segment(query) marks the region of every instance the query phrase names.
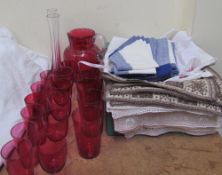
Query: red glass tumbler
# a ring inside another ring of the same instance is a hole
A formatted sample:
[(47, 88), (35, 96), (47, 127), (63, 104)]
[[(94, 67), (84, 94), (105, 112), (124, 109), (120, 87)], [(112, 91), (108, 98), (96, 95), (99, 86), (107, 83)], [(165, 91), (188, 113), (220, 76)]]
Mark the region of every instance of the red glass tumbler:
[(1, 155), (5, 161), (6, 163), (6, 167), (9, 175), (34, 175), (34, 167), (32, 158), (33, 157), (29, 155), (32, 155), (32, 147), (31, 143), (27, 140), (23, 139), (18, 139), (20, 140), (12, 140), (7, 143), (2, 147), (1, 151)]
[(92, 121), (102, 119), (104, 116), (104, 102), (101, 100), (99, 104), (96, 104), (92, 106), (85, 106), (79, 98), (78, 97), (79, 111), (80, 113), (82, 118), (87, 121)]
[(44, 70), (46, 71), (42, 71), (40, 74), (40, 77), (42, 81), (45, 81), (47, 78), (48, 74), (50, 70)]
[[(79, 125), (80, 130), (85, 136), (90, 137), (95, 137), (101, 135), (101, 134), (103, 130), (103, 117), (99, 118), (95, 120), (91, 121), (84, 120), (84, 119), (79, 112), (79, 109), (77, 109), (73, 114), (74, 116), (71, 116), (74, 118), (75, 116), (75, 115), (80, 116), (79, 119), (78, 118), (80, 124)], [(75, 114), (76, 113), (78, 114)]]
[(78, 150), (81, 157), (88, 159), (94, 158), (98, 156), (100, 152), (101, 136), (101, 134), (98, 135), (94, 137), (89, 137), (85, 135), (84, 134), (81, 129), (81, 125), (82, 125), (81, 121), (81, 117), (79, 112), (77, 111), (73, 114), (73, 118), (75, 133), (77, 144)]
[(39, 81), (37, 81), (33, 83), (32, 82), (31, 88), (32, 92), (41, 92), (43, 90), (45, 83), (45, 81), (43, 80)]
[(50, 116), (49, 114), (47, 122), (48, 121), (47, 135), (49, 139), (56, 142), (57, 141), (59, 141), (63, 139), (67, 136), (68, 128), (68, 118), (61, 121), (56, 120), (51, 114)]
[(27, 104), (26, 106), (22, 108), (21, 113), (22, 118), (25, 120), (40, 120), (44, 119), (42, 120), (46, 119), (46, 113), (45, 109), (43, 105), (35, 104)]
[(57, 142), (54, 142), (47, 139), (47, 140), (44, 145), (39, 146), (39, 159), (41, 167), (47, 172), (50, 173), (56, 173), (60, 171), (64, 166), (66, 161), (67, 155), (67, 143), (65, 139), (62, 140)]
[(71, 112), (71, 100), (69, 97), (68, 103), (63, 106), (58, 105), (53, 99), (50, 99), (49, 102), (49, 108), (50, 112), (56, 120), (60, 121), (64, 120), (68, 118)]
[(47, 106), (46, 99), (47, 94), (42, 92), (34, 92), (29, 94), (25, 97), (25, 98), (24, 100), (26, 104), (26, 105), (31, 104), (40, 104), (44, 106), (46, 110)]
[(47, 133), (47, 128), (48, 126), (44, 110), (42, 106), (40, 105), (34, 104), (36, 105), (28, 105), (21, 110), (21, 115), (24, 121), (25, 127), (27, 131), (27, 135), (33, 145), (38, 145), (44, 143), (46, 139)]
[[(25, 139), (29, 140), (29, 138), (27, 134), (27, 130), (24, 122), (19, 122), (21, 123), (18, 123), (11, 128), (11, 134), (12, 138), (16, 140), (24, 138)], [(33, 145), (32, 143), (32, 157), (34, 166), (38, 165), (38, 145)]]

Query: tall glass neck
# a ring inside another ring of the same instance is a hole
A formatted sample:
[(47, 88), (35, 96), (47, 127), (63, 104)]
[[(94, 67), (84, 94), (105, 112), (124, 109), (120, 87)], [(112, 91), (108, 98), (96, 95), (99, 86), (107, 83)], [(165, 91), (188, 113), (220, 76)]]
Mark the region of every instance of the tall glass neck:
[(49, 26), (50, 35), (51, 45), (52, 68), (52, 70), (54, 70), (58, 68), (59, 64), (62, 60), (61, 59), (60, 47), (59, 32), (59, 15), (57, 11), (57, 9), (48, 9), (47, 12), (47, 18)]

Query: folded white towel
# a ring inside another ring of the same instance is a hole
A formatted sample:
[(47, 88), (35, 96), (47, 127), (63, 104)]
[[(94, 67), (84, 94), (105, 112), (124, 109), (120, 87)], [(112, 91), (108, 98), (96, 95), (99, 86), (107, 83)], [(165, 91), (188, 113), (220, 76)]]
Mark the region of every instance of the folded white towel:
[[(114, 36), (110, 42), (105, 55), (104, 60), (104, 69), (103, 71), (107, 73), (110, 73), (112, 68), (112, 64), (109, 59), (109, 55), (112, 53), (125, 42), (129, 39), (125, 38)], [(128, 70), (127, 73), (130, 74), (154, 74), (156, 73), (156, 69), (154, 68), (149, 68), (149, 69), (133, 70)]]
[(128, 64), (133, 68), (130, 70), (138, 70), (145, 69), (154, 68), (158, 67), (158, 65), (154, 59), (152, 53), (151, 49), (150, 44), (148, 44), (144, 41), (142, 39), (138, 39), (140, 40), (137, 40), (131, 44), (125, 47), (121, 50), (119, 52), (122, 56), (127, 64)]
[[(12, 34), (4, 27), (0, 27), (0, 85), (0, 99), (1, 97), (0, 106), (0, 149), (5, 143), (11, 139), (10, 132), (11, 127), (17, 122), (21, 120), (20, 111), (24, 105), (24, 98), (30, 91), (30, 87), (31, 83), (39, 79), (39, 73), (43, 70), (48, 69), (49, 63), (49, 59), (34, 52), (29, 49), (23, 47), (18, 44)], [(2, 160), (0, 155), (0, 165)]]

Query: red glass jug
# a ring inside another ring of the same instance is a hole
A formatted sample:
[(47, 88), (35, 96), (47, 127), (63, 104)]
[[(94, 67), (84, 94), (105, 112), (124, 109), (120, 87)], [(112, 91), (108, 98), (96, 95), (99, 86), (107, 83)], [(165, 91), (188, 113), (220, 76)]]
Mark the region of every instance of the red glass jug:
[(100, 64), (102, 63), (101, 52), (102, 54), (105, 47), (106, 42), (105, 38), (101, 35), (100, 34), (96, 34), (94, 30), (85, 28), (78, 28), (72, 30), (68, 33), (68, 37), (70, 45), (70, 46), (65, 49), (64, 54), (64, 59), (67, 64), (73, 68), (74, 74), (74, 78), (75, 82), (80, 82), (92, 80), (96, 80), (101, 77), (100, 71), (98, 68), (94, 68), (90, 66), (83, 64), (81, 64), (81, 61), (84, 61), (95, 64)]

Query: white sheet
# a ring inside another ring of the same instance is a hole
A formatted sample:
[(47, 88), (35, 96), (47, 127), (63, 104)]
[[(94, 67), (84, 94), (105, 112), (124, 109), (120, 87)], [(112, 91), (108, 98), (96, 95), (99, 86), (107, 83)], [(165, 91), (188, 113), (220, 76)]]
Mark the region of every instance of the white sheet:
[[(31, 83), (39, 79), (39, 73), (43, 70), (48, 69), (49, 65), (49, 59), (46, 57), (32, 51), (18, 44), (13, 36), (9, 31), (9, 30), (3, 27), (0, 27), (0, 100), (0, 149), (5, 143), (11, 139), (10, 132), (11, 127), (16, 123), (21, 120), (20, 111), (24, 105), (24, 97), (31, 91), (30, 88)], [(2, 161), (2, 160), (0, 155), (0, 166)]]

